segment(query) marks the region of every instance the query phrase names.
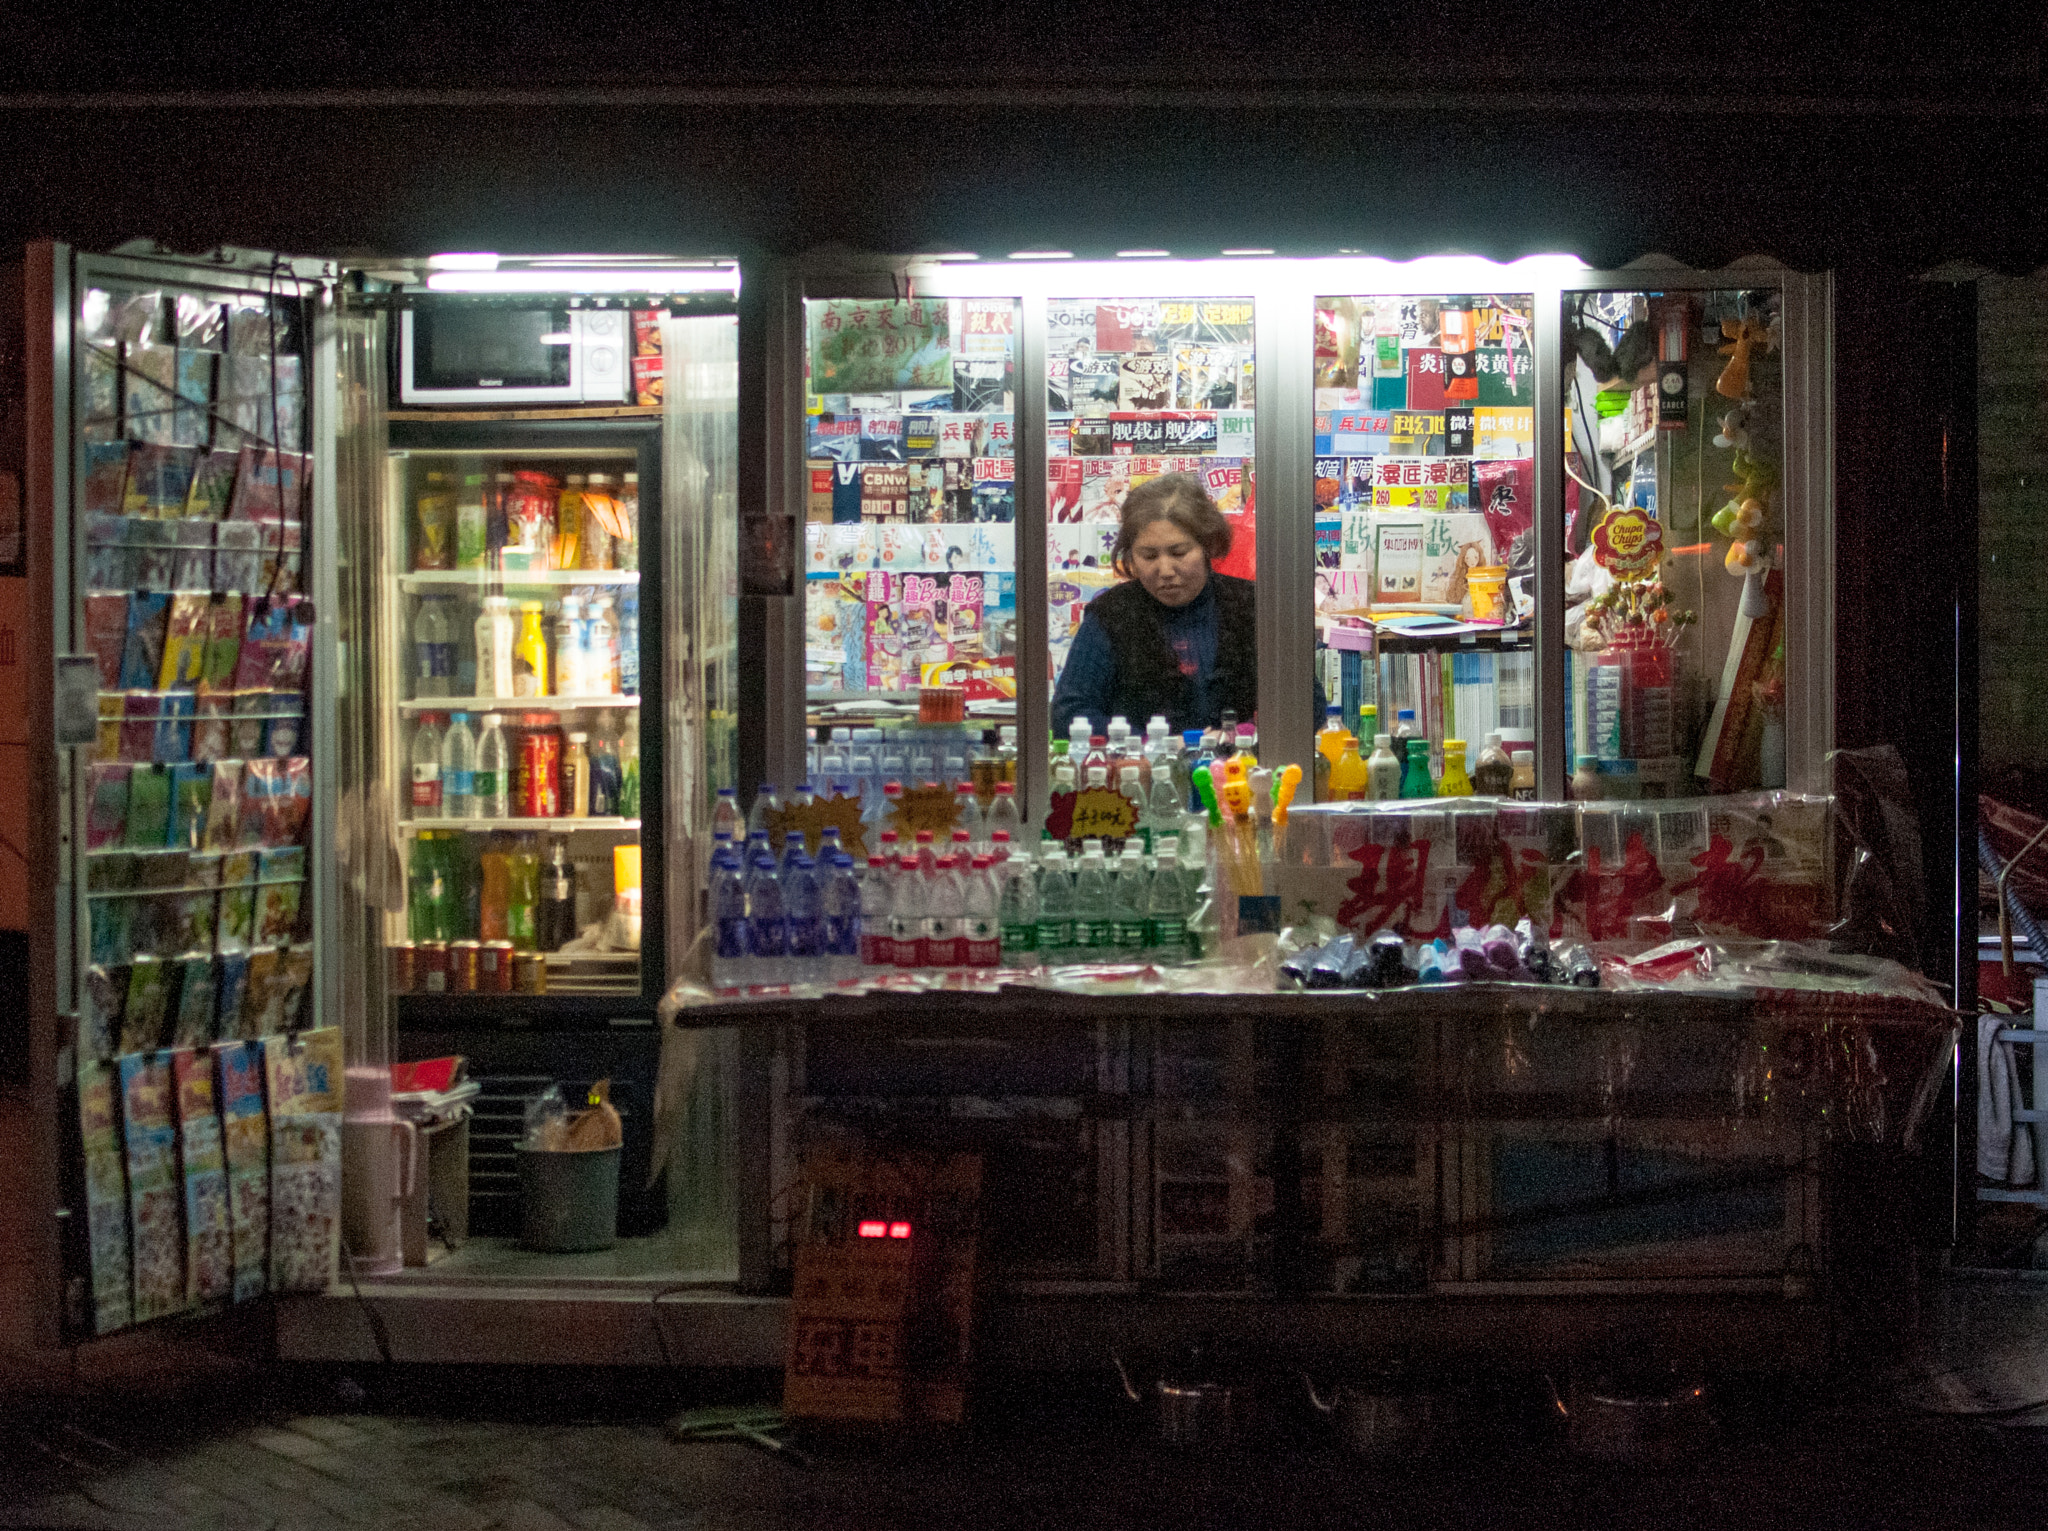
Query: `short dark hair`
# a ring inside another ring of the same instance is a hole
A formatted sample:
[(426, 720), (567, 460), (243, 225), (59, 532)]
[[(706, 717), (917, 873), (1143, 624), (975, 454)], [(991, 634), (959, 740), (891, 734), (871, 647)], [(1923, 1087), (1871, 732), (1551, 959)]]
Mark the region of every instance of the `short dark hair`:
[(1233, 541), (1232, 526), (1197, 479), (1187, 474), (1169, 474), (1148, 480), (1127, 492), (1121, 505), (1119, 530), (1112, 551), (1112, 566), (1121, 576), (1134, 577), (1128, 554), (1139, 535), (1155, 521), (1166, 519), (1201, 545), (1210, 567), (1228, 555)]

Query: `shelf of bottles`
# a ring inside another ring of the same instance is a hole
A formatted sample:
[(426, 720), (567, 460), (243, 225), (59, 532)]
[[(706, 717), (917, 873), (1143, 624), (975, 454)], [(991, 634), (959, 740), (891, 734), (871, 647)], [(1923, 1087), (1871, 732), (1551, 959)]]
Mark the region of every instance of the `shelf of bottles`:
[(1485, 780), (1512, 777), (1515, 752), (1534, 750), (1534, 393), (1533, 300), (1529, 294), (1325, 295), (1316, 300), (1314, 352), (1317, 667), (1314, 682), (1323, 714), (1312, 789), (1317, 801), (1401, 795), (1412, 751), (1425, 757), (1419, 772), (1454, 789), (1485, 759)]
[(638, 993), (641, 893), (638, 454), (633, 450), (455, 450), (394, 451), (391, 458), (392, 648), (390, 720), (401, 773), (393, 788), (407, 856), (406, 908), (388, 921), (392, 988), (408, 993)]
[(1020, 303), (1013, 298), (908, 300), (812, 300), (807, 302), (806, 687), (814, 724), (867, 724), (900, 717), (914, 709), (925, 688), (950, 688), (966, 717), (989, 727), (1015, 719), (1015, 411)]

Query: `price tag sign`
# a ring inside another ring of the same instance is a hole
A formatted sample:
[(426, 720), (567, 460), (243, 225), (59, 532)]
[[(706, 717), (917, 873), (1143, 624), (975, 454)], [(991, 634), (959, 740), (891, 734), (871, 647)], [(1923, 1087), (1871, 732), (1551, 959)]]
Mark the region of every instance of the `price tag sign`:
[(1137, 805), (1121, 793), (1109, 788), (1091, 788), (1076, 792), (1054, 793), (1049, 804), (1046, 829), (1053, 840), (1076, 842), (1089, 838), (1120, 842), (1136, 832)]

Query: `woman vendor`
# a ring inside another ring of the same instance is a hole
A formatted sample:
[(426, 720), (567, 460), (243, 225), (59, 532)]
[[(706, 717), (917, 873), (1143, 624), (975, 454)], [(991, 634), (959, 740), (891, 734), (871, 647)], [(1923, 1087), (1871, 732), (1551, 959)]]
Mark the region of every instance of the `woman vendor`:
[(1094, 733), (1105, 734), (1109, 718), (1121, 714), (1139, 731), (1154, 714), (1163, 715), (1174, 732), (1215, 727), (1226, 710), (1249, 722), (1258, 707), (1254, 582), (1214, 572), (1213, 563), (1229, 554), (1232, 527), (1196, 479), (1185, 475), (1166, 475), (1140, 484), (1125, 495), (1111, 563), (1127, 582), (1106, 589), (1089, 603), (1058, 682), (1050, 711), (1054, 735), (1064, 737), (1073, 717), (1086, 716)]

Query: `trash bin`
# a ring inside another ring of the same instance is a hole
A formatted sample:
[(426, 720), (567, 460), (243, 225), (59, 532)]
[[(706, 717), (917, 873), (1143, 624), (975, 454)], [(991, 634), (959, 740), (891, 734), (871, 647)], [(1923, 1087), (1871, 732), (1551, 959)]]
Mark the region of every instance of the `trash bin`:
[(547, 1252), (574, 1252), (610, 1249), (616, 1238), (621, 1147), (615, 1145), (605, 1149), (559, 1152), (519, 1148), (522, 1242), (526, 1247)]

